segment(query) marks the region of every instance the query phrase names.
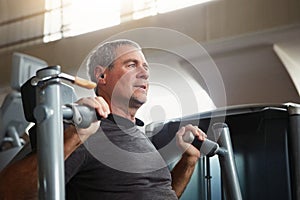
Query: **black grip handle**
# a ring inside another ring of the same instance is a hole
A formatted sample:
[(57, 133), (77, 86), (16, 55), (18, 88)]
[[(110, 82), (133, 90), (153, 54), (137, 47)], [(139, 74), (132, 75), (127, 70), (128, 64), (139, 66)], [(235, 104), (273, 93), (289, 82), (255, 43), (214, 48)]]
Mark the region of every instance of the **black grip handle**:
[(195, 137), (192, 133), (193, 132), (187, 131), (183, 136), (183, 140), (186, 142), (190, 143), (198, 149), (199, 149), (203, 156), (204, 155), (210, 157), (215, 155), (219, 148), (219, 147), (218, 143), (215, 142), (206, 138), (205, 137), (204, 141), (201, 141), (196, 138)]

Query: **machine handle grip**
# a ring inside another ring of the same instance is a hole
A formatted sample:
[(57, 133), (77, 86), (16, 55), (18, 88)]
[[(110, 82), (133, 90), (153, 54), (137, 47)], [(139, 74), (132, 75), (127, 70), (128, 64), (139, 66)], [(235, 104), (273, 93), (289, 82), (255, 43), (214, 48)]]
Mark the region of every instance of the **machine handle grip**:
[(185, 142), (193, 144), (193, 146), (194, 146), (199, 149), (202, 155), (210, 157), (215, 155), (219, 149), (219, 147), (218, 143), (215, 142), (206, 138), (205, 137), (204, 141), (201, 141), (197, 139), (195, 139), (195, 137), (191, 131), (187, 131), (183, 136), (183, 139)]

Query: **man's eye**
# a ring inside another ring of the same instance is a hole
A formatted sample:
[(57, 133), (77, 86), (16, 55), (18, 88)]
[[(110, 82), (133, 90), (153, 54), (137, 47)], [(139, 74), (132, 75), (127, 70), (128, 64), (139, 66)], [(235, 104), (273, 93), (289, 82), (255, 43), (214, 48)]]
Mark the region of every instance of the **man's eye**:
[(133, 68), (137, 67), (136, 66), (136, 64), (131, 64), (129, 65), (128, 66), (128, 67)]

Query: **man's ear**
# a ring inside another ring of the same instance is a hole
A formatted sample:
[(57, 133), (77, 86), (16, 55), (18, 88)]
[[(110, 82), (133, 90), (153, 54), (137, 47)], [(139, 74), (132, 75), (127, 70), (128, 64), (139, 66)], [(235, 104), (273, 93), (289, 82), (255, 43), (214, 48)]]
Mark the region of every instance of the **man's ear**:
[(104, 77), (105, 68), (101, 66), (97, 66), (96, 68), (95, 66), (94, 73), (95, 77), (98, 83), (99, 79), (103, 79)]

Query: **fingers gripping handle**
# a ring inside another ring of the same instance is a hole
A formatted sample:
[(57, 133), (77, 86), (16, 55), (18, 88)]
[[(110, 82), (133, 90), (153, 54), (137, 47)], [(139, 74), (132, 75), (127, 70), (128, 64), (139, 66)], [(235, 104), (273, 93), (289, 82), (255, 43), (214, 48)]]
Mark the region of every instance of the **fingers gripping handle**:
[(194, 141), (195, 137), (192, 133), (193, 132), (190, 131), (186, 132), (183, 136), (183, 140), (188, 143), (192, 143)]
[(201, 141), (197, 139), (195, 139), (195, 137), (191, 131), (187, 131), (183, 136), (183, 139), (185, 142), (193, 144), (195, 147), (199, 149), (202, 154), (202, 155), (210, 157), (215, 155), (217, 152), (219, 148), (219, 146), (217, 143), (210, 140), (206, 138), (205, 137), (204, 141)]

